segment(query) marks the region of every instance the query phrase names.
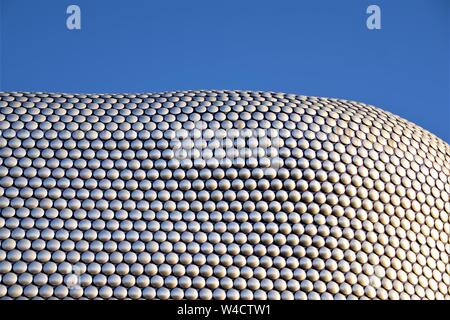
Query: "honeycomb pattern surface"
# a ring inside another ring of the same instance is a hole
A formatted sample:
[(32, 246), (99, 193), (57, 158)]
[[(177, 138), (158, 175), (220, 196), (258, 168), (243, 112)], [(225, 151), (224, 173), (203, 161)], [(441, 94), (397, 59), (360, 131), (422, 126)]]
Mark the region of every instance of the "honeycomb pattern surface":
[(0, 299), (284, 299), (450, 299), (449, 235), (450, 145), (418, 126), (375, 107), (354, 101), (265, 92), (235, 91), (183, 91), (145, 94), (77, 94), (0, 92)]

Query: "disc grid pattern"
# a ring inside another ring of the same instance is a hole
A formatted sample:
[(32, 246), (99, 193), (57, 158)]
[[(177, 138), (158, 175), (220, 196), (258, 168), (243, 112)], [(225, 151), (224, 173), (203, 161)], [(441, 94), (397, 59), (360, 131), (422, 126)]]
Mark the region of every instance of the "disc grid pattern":
[[(353, 101), (264, 92), (232, 91), (184, 91), (149, 94), (67, 94), (0, 92), (0, 299), (395, 299), (450, 299), (449, 235), (450, 145), (414, 124), (375, 107)], [(210, 136), (217, 132), (233, 133), (234, 140), (227, 135), (221, 143), (211, 142), (194, 158), (177, 156), (177, 149), (188, 146), (187, 139), (199, 123), (202, 133)], [(271, 132), (272, 136), (257, 140), (244, 138), (247, 130)], [(230, 153), (220, 152), (225, 145)]]

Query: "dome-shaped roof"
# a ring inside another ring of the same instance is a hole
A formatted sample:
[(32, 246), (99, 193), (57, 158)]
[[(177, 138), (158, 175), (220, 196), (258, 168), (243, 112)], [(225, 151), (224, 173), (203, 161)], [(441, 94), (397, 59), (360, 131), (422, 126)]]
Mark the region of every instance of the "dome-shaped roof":
[(449, 299), (450, 279), (448, 268), (450, 249), (449, 238), (450, 146), (424, 129), (395, 115), (359, 102), (279, 93), (239, 91), (183, 91), (145, 94), (100, 94), (0, 93), (0, 298), (72, 297), (134, 299), (277, 299), (408, 298)]

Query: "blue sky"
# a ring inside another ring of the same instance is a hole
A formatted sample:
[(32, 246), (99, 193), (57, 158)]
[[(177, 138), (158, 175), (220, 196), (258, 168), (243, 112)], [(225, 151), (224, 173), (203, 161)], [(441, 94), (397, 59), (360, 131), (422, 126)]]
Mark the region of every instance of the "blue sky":
[[(344, 98), (373, 104), (415, 122), (450, 143), (450, 0), (350, 0), (280, 1), (204, 0), (187, 1), (161, 0), (144, 1), (136, 0), (121, 1), (109, 0), (39, 0), (0, 0), (0, 91), (132, 92), (151, 92), (187, 89), (242, 89), (276, 91), (308, 95)], [(372, 3), (381, 7), (382, 30), (368, 30), (366, 26), (366, 9)], [(66, 25), (66, 7), (75, 3), (81, 7), (81, 30), (67, 30)]]

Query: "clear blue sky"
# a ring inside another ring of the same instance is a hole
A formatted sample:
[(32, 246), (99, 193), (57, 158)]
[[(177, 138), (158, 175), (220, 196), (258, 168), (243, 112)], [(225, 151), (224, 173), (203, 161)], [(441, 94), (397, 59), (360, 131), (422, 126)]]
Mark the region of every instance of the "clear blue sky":
[[(292, 0), (213, 0), (154, 0), (150, 1), (78, 0), (1, 0), (0, 89), (4, 91), (132, 92), (190, 89), (241, 89), (262, 90), (351, 99), (373, 104), (417, 123), (450, 143), (450, 24), (450, 1), (446, 0), (310, 0), (306, 1)], [(74, 3), (81, 7), (82, 30), (69, 32), (66, 27), (66, 7)], [(371, 31), (366, 28), (366, 7), (374, 3), (381, 7), (382, 30)]]

